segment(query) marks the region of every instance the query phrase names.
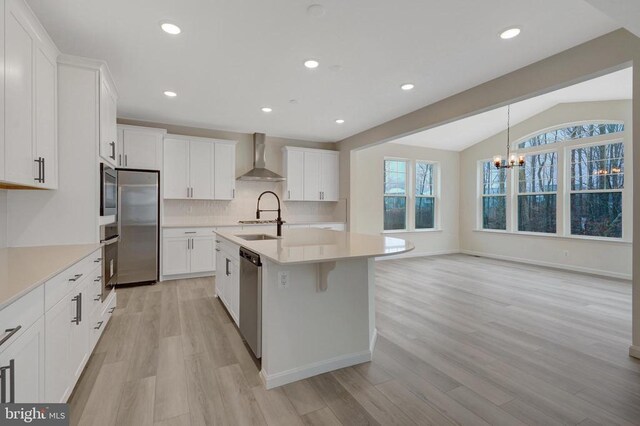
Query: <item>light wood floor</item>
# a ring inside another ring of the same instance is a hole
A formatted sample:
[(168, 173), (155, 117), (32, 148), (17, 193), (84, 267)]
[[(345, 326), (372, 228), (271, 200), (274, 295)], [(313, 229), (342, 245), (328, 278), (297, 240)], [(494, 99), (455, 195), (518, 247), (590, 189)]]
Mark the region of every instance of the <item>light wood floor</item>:
[(308, 379), (266, 392), (261, 384), (257, 369), (222, 305), (213, 296), (213, 279), (184, 280), (119, 290), (117, 309), (70, 400), (71, 425), (199, 425), (204, 424), (333, 425), (380, 424), (487, 425), (640, 424), (640, 362), (627, 356), (631, 335), (631, 283), (460, 255), (380, 262), (377, 268), (377, 325), (379, 334), (373, 362)]

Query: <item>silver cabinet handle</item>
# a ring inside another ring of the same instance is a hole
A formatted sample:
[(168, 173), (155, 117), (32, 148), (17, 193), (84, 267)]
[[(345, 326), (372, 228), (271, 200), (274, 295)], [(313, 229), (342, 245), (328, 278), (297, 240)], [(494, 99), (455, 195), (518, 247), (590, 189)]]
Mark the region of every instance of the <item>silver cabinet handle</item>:
[(3, 344), (22, 328), (21, 325), (16, 326), (16, 327), (8, 329), (5, 330), (5, 333), (0, 340), (0, 346)]
[(112, 307), (109, 311), (109, 313), (113, 313), (115, 311), (116, 307)]
[(235, 187), (232, 191), (232, 198), (235, 198), (235, 190), (236, 192)]
[(46, 168), (45, 157), (42, 157), (42, 163), (41, 161), (42, 169), (42, 183), (46, 183), (46, 178), (45, 174), (46, 172)]
[(96, 301), (100, 301), (101, 299), (101, 294), (97, 294), (95, 299), (92, 300)]
[[(0, 403), (15, 403), (15, 360), (11, 359), (8, 366), (0, 367)], [(7, 402), (5, 393), (6, 387), (6, 378), (7, 370), (9, 370), (10, 377), (9, 382), (9, 399)]]
[(76, 315), (72, 320), (71, 322), (77, 324), (75, 325), (79, 325), (81, 321), (81, 303), (82, 305), (81, 297), (82, 293), (80, 293), (71, 299), (73, 300), (71, 301), (76, 302)]
[(121, 166), (122, 166), (122, 154), (119, 154), (118, 157), (118, 165)]
[(194, 231), (185, 231), (184, 234), (195, 234), (198, 232)]
[(103, 258), (99, 257), (98, 258), (97, 257), (95, 261), (94, 259), (94, 263), (98, 263), (102, 261), (102, 259)]
[(230, 262), (230, 261), (227, 257), (226, 259), (226, 275), (229, 276), (230, 274), (229, 266)]
[(125, 166), (128, 166), (128, 156), (126, 153), (124, 157), (125, 163), (124, 162)]
[(83, 274), (78, 274), (74, 275), (74, 277), (69, 279), (70, 282), (75, 282), (83, 276)]
[(104, 321), (100, 321), (98, 322), (96, 327), (94, 327), (94, 329), (99, 330), (102, 326)]
[(96, 279), (94, 279), (94, 282), (101, 282), (102, 278), (103, 277), (100, 276), (96, 277)]
[(115, 151), (116, 145), (114, 141), (113, 141), (108, 144), (110, 145), (112, 149), (112, 154), (108, 157), (115, 161), (116, 159), (116, 153)]
[(214, 249), (218, 252), (222, 251), (218, 248)]
[(221, 241), (219, 240), (215, 240), (215, 242), (219, 244)]
[(291, 192), (292, 191), (288, 190), (288, 199), (291, 199)]

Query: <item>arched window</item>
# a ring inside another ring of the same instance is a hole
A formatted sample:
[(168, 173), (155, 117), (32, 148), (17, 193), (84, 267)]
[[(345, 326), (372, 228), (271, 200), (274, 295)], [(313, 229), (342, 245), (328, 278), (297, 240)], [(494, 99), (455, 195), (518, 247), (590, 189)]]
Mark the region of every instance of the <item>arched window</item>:
[(567, 127), (563, 126), (558, 128), (544, 131), (526, 139), (518, 144), (518, 148), (521, 149), (534, 147), (557, 143), (565, 141), (591, 137), (620, 132), (624, 132), (624, 123), (607, 122), (605, 123), (589, 123), (574, 125)]

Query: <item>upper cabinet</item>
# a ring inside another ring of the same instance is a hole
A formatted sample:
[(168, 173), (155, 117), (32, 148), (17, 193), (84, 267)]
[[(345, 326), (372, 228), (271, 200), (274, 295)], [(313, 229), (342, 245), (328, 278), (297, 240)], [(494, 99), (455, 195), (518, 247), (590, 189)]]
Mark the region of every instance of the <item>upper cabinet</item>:
[(57, 189), (57, 59), (59, 52), (35, 16), (23, 0), (5, 0), (0, 21), (5, 30), (0, 32), (3, 38), (0, 51), (5, 66), (1, 68), (4, 75), (2, 90), (4, 94), (4, 110), (0, 118), (5, 130), (0, 135), (0, 181), (4, 187), (18, 186)]
[(181, 136), (167, 135), (164, 140), (164, 166), (163, 193), (165, 199), (194, 199), (217, 200), (232, 200), (235, 196), (235, 155), (236, 143), (232, 141), (198, 138), (192, 138)]
[(284, 198), (290, 201), (338, 201), (339, 193), (339, 153), (335, 151), (292, 147), (283, 147), (283, 157), (284, 172), (286, 176)]
[(99, 155), (107, 163), (114, 167), (117, 166), (118, 153), (117, 132), (118, 134), (117, 123), (117, 97), (114, 84), (109, 77), (109, 74), (105, 72), (100, 72), (100, 79), (99, 103), (100, 131)]
[(166, 130), (162, 129), (125, 125), (118, 125), (117, 164), (120, 168), (151, 170), (162, 170), (163, 146), (163, 140)]

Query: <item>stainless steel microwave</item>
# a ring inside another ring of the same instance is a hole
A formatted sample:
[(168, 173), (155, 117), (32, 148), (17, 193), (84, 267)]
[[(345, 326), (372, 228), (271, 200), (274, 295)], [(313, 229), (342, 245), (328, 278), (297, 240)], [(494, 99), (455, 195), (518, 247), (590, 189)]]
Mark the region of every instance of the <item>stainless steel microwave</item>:
[(109, 216), (116, 215), (118, 210), (117, 181), (117, 171), (105, 164), (101, 162), (100, 167), (100, 216)]

